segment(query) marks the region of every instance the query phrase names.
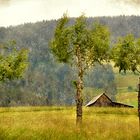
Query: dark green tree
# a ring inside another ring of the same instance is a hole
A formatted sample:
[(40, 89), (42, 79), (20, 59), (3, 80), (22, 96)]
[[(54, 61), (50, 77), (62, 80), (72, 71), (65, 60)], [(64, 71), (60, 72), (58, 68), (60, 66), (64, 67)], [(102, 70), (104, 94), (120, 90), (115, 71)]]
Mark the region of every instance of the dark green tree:
[(76, 74), (77, 72), (77, 78), (75, 82), (74, 83), (77, 91), (76, 92), (76, 108), (77, 106), (76, 112), (77, 116), (76, 119), (76, 123), (79, 124), (82, 122), (82, 106), (83, 102), (82, 91), (84, 87), (83, 84), (83, 77), (85, 73), (85, 71), (91, 67), (96, 63), (101, 63), (108, 60), (108, 55), (110, 40), (110, 33), (107, 27), (103, 26), (98, 23), (94, 24), (92, 28), (88, 28), (86, 19), (84, 15), (81, 16), (77, 18), (74, 24), (70, 26), (68, 26), (69, 19), (65, 13), (63, 16), (58, 22), (55, 30), (54, 37), (50, 44), (52, 52), (53, 52), (54, 56), (56, 56), (57, 60), (64, 63), (68, 63), (70, 64), (77, 69)]

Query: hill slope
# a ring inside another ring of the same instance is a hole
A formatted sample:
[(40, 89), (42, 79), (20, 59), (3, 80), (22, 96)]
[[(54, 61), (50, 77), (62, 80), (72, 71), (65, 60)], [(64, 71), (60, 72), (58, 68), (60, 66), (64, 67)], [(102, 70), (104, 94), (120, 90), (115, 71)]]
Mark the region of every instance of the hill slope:
[[(57, 104), (58, 105), (65, 104), (69, 105), (74, 103), (74, 88), (72, 82), (74, 79), (74, 71), (66, 65), (62, 64), (58, 64), (54, 59), (52, 55), (48, 46), (50, 39), (51, 41), (56, 24), (56, 19), (51, 21), (45, 21), (34, 23), (29, 23), (13, 27), (3, 28), (2, 26), (0, 29), (0, 43), (7, 42), (10, 40), (16, 40), (18, 49), (24, 47), (29, 49), (30, 53), (29, 57), (30, 65), (24, 79), (17, 81), (9, 82), (0, 85), (1, 90), (0, 93), (0, 105), (4, 106), (19, 105), (34, 105)], [(108, 17), (92, 18), (88, 18), (88, 25), (91, 26), (92, 21), (99, 21), (103, 24), (107, 25), (111, 32), (111, 37), (113, 42), (118, 36), (122, 36), (129, 33), (133, 33), (135, 37), (140, 37), (140, 16), (120, 16), (118, 17)], [(116, 74), (116, 82), (118, 88), (126, 88), (130, 87), (134, 89), (137, 82), (137, 76), (128, 75), (124, 78), (123, 76)], [(87, 88), (95, 89), (94, 85), (89, 84), (87, 83), (92, 83), (92, 79), (88, 78), (86, 84)], [(70, 25), (75, 21), (72, 17)], [(94, 89), (92, 91), (94, 96)], [(85, 91), (86, 94), (89, 91)], [(132, 80), (127, 80), (130, 79)]]

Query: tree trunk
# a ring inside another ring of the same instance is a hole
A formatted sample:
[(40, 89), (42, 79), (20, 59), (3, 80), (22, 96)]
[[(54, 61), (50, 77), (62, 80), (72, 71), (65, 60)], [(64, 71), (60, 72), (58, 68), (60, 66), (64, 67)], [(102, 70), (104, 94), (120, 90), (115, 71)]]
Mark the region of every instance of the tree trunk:
[(139, 78), (138, 91), (138, 111), (139, 123), (139, 133), (140, 131), (140, 76)]
[(78, 82), (77, 83), (77, 87), (76, 100), (76, 123), (77, 125), (82, 124), (82, 106), (83, 102), (82, 95), (83, 84), (81, 83), (83, 83), (81, 79), (81, 77), (78, 78), (80, 78)]
[(76, 97), (76, 124), (78, 125), (82, 124), (82, 108), (83, 100), (82, 96), (83, 84), (83, 75), (82, 62), (80, 50), (79, 46), (77, 49), (77, 60), (78, 74), (78, 79), (76, 87), (77, 88)]

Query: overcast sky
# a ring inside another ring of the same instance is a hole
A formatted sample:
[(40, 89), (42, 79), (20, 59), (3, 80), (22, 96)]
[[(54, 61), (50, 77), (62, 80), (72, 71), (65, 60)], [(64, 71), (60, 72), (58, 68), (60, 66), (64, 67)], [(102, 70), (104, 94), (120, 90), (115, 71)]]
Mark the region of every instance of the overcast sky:
[(45, 20), (56, 19), (60, 18), (63, 14), (63, 13), (67, 11), (69, 16), (73, 17), (77, 17), (78, 16), (83, 12), (88, 16), (93, 16), (91, 17), (98, 16), (105, 16), (126, 15), (140, 15), (140, 0), (0, 0), (0, 26), (3, 26), (16, 25), (28, 22), (33, 22)]

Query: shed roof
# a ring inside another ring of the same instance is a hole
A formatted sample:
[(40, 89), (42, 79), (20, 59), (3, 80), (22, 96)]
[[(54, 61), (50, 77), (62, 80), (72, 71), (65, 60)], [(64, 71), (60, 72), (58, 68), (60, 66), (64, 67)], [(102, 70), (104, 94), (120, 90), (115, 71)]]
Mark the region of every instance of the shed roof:
[(94, 97), (91, 101), (86, 104), (86, 106), (88, 106), (94, 103), (103, 95), (105, 95), (112, 103), (112, 100), (104, 93), (103, 93), (99, 95)]
[(94, 97), (91, 101), (86, 104), (86, 107), (91, 105), (95, 103), (102, 95), (106, 96), (108, 99), (109, 100), (111, 101), (113, 105), (119, 106), (123, 105), (121, 106), (128, 107), (132, 107), (133, 109), (133, 106), (121, 103), (112, 101), (105, 93), (103, 93), (99, 95)]
[(135, 107), (127, 104), (126, 104), (118, 102), (112, 102), (114, 105), (121, 106), (121, 105), (125, 107), (129, 107), (131, 108)]

